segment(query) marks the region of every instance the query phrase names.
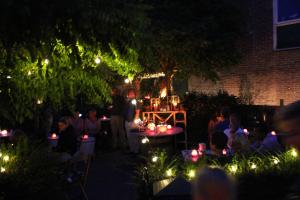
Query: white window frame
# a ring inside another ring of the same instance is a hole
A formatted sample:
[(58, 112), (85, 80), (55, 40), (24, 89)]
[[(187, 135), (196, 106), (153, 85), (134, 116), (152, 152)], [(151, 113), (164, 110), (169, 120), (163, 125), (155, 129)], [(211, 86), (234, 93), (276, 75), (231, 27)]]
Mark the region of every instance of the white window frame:
[(285, 21), (279, 22), (278, 19), (278, 0), (273, 0), (273, 50), (277, 51), (284, 50), (295, 49), (300, 48), (300, 46), (296, 47), (284, 48), (277, 48), (277, 27), (289, 25), (296, 24), (300, 23), (300, 18), (298, 19), (287, 20)]

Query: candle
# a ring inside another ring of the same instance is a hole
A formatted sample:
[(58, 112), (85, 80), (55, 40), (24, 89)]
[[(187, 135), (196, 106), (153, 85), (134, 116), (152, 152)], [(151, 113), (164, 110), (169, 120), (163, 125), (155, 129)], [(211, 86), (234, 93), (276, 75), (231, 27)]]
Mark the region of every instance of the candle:
[(227, 150), (225, 149), (223, 149), (222, 153), (223, 155), (227, 155)]
[(102, 119), (104, 119), (104, 120), (108, 118), (104, 115)]
[(167, 125), (167, 129), (169, 130), (173, 128), (172, 127), (171, 125)]
[(51, 136), (52, 139), (56, 139), (57, 137), (57, 136), (54, 132)]
[(206, 144), (204, 143), (200, 143), (198, 147), (198, 149), (200, 152), (204, 152), (206, 149)]
[(194, 151), (193, 149), (191, 153), (192, 157), (194, 157), (198, 156), (198, 151), (194, 149)]
[(8, 132), (7, 130), (2, 130), (1, 133), (3, 136), (7, 136)]
[(247, 129), (243, 129), (243, 131), (247, 136), (249, 133)]
[(163, 125), (161, 126), (159, 126), (159, 132), (163, 132), (162, 133), (167, 131), (167, 126)]
[(273, 132), (272, 130), (271, 135), (276, 136), (276, 132), (274, 130)]
[(82, 140), (87, 140), (88, 139), (88, 135), (86, 134), (85, 135), (84, 134), (82, 138), (84, 139)]

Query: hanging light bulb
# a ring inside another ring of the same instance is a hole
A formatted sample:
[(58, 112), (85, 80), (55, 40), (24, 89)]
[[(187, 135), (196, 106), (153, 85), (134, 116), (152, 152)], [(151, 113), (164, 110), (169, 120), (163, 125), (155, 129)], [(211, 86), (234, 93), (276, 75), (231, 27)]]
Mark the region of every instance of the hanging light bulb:
[(45, 64), (48, 65), (50, 61), (48, 61), (50, 60), (46, 58), (44, 61)]
[(98, 56), (95, 60), (95, 62), (96, 64), (100, 64), (101, 61), (99, 57)]

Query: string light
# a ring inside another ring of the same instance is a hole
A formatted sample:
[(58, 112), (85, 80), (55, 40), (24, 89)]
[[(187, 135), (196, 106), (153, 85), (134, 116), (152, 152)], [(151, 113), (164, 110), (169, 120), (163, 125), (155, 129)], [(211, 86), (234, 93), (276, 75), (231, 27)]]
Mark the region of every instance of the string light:
[(3, 173), (7, 170), (3, 167), (1, 167), (0, 172)]
[(149, 139), (146, 137), (141, 140), (142, 144), (145, 144), (149, 142)]
[(48, 65), (50, 61), (48, 61), (50, 60), (46, 58), (44, 61), (45, 64)]
[(168, 169), (166, 172), (167, 177), (171, 177), (175, 174), (174, 173), (172, 169)]
[(297, 153), (296, 149), (293, 148), (291, 151), (291, 155), (294, 157), (297, 157), (298, 155), (298, 151)]
[(195, 177), (196, 173), (196, 171), (194, 170), (189, 170), (188, 175), (189, 178), (191, 179)]
[(7, 162), (9, 161), (9, 156), (7, 155), (6, 154), (3, 158), (4, 161)]
[(13, 78), (9, 75), (5, 78), (9, 79)]
[(130, 81), (127, 77), (124, 81), (126, 84), (130, 83)]
[(276, 157), (273, 158), (273, 163), (276, 165), (281, 161)]
[(137, 100), (135, 99), (134, 98), (131, 102), (132, 105), (136, 105), (137, 104)]
[(256, 169), (257, 167), (258, 166), (254, 163), (251, 164), (251, 169)]
[(100, 64), (101, 61), (99, 57), (98, 56), (95, 60), (95, 62), (96, 64)]
[(42, 104), (44, 102), (40, 99), (38, 99), (37, 102), (38, 105)]
[(233, 173), (236, 173), (238, 169), (238, 167), (235, 163), (233, 166), (232, 164), (229, 168), (229, 171)]
[(154, 163), (158, 161), (158, 157), (157, 156), (153, 156), (152, 158), (152, 162), (154, 162)]

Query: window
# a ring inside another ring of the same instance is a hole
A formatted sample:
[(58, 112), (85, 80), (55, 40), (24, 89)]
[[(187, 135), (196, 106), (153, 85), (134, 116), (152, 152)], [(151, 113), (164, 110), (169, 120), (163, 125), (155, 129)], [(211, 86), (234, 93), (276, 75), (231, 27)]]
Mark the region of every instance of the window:
[(274, 1), (273, 12), (273, 18), (274, 24), (273, 22), (274, 38), (274, 49), (278, 50), (283, 49), (300, 48), (300, 0), (272, 0)]

